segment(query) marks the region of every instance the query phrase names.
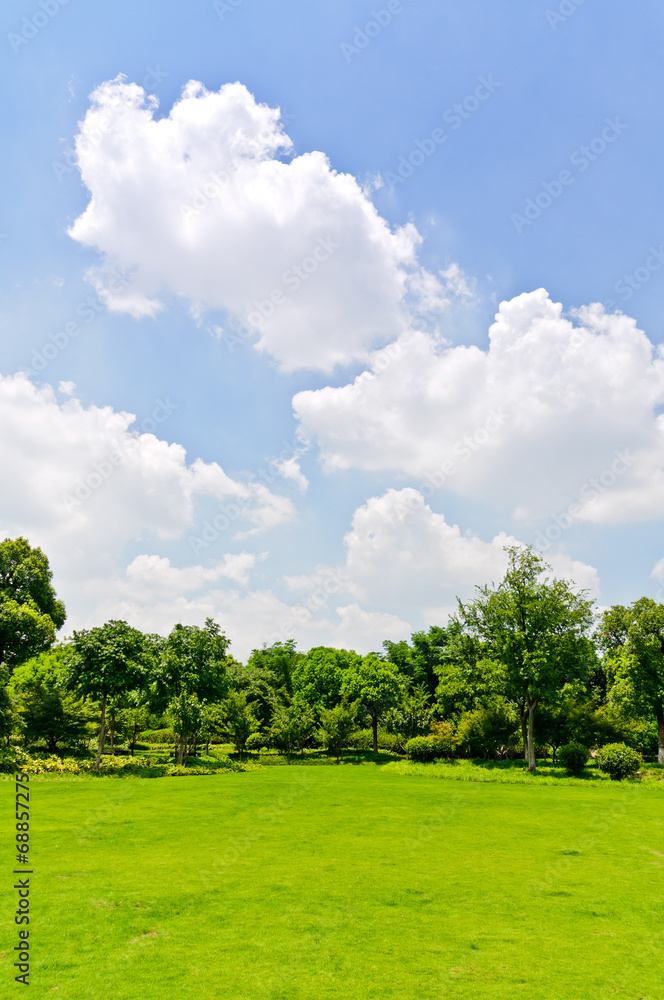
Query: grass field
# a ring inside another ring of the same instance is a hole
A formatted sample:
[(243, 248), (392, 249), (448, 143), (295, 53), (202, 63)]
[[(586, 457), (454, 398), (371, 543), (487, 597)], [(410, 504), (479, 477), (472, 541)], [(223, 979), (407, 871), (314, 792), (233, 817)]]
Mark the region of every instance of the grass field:
[[(76, 1000), (375, 1000), (424, 1000), (429, 998), (583, 1000), (662, 998), (664, 991), (664, 783), (538, 786), (441, 780), (422, 772), (415, 778), (379, 766), (310, 767), (305, 765), (210, 776), (150, 780), (88, 779), (32, 782), (33, 867), (32, 996)], [(0, 781), (3, 852), (3, 996), (22, 987), (12, 983), (12, 854), (13, 783)]]

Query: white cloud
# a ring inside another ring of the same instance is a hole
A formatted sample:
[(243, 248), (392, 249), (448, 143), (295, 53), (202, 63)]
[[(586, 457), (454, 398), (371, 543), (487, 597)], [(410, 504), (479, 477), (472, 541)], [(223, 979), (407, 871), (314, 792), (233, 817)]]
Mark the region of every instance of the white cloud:
[(309, 484), (308, 480), (302, 471), (297, 457), (294, 456), (283, 460), (275, 460), (274, 465), (282, 477), (295, 483), (302, 494), (308, 489)]
[[(84, 406), (73, 396), (59, 402), (51, 386), (36, 387), (26, 376), (0, 377), (0, 463), (6, 488), (0, 493), (0, 531), (12, 537), (23, 534), (47, 551), (66, 600), (85, 605), (88, 594), (103, 592), (105, 582), (121, 562), (128, 546), (180, 539), (197, 527), (197, 504), (207, 497), (225, 505), (238, 504), (237, 527), (247, 527), (246, 535), (292, 520), (296, 514), (291, 499), (273, 494), (261, 483), (243, 483), (230, 478), (216, 462), (188, 461), (184, 447), (160, 440), (153, 434), (133, 431), (134, 414), (114, 411), (111, 407)], [(254, 555), (231, 555), (213, 572), (238, 582), (245, 579)], [(134, 565), (133, 573), (146, 572), (152, 563)]]
[[(606, 315), (598, 304), (576, 312), (576, 325), (542, 288), (502, 303), (490, 333), (489, 349), (446, 345), (425, 333), (410, 333), (374, 356), (371, 368), (348, 385), (298, 393), (293, 402), (303, 441), (319, 444), (326, 469), (386, 470), (426, 480), (420, 486), (428, 497), (441, 486), (473, 499), (513, 509), (521, 517), (554, 514), (581, 497), (585, 501), (577, 519), (598, 522), (660, 517), (664, 496), (664, 417), (655, 413), (664, 400), (664, 362), (644, 333), (625, 314)], [(627, 471), (610, 474), (618, 455), (628, 453)], [(596, 490), (590, 481), (604, 476)]]
[[(258, 103), (241, 83), (227, 84), (212, 93), (191, 80), (168, 115), (156, 120), (157, 98), (147, 98), (142, 88), (119, 77), (96, 88), (75, 144), (82, 178), (91, 195), (89, 205), (68, 231), (75, 240), (102, 253), (101, 265), (91, 276), (110, 309), (139, 316), (155, 316), (168, 292), (188, 301), (195, 316), (211, 309), (226, 310), (229, 316), (225, 337), (237, 321), (256, 331), (258, 349), (269, 352), (286, 370), (305, 367), (331, 370), (335, 364), (366, 358), (369, 349), (397, 338), (409, 324), (405, 299), (424, 297), (429, 306), (445, 307), (447, 284), (461, 290), (459, 275), (446, 272), (444, 284), (418, 267), (416, 252), (420, 237), (412, 223), (392, 231), (352, 175), (336, 173), (323, 153), (315, 151), (291, 158), (292, 144), (281, 128), (279, 111)], [(132, 273), (130, 284), (113, 295), (105, 291), (108, 271), (115, 268)]]

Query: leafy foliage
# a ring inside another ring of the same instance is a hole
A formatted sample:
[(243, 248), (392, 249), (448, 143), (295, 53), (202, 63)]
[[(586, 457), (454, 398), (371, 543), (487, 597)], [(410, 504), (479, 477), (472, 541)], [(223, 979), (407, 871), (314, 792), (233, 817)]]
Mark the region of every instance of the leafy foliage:
[(588, 759), (588, 751), (587, 747), (577, 742), (572, 742), (561, 747), (558, 756), (560, 764), (567, 769), (570, 774), (576, 775), (580, 775), (583, 771)]
[(622, 743), (606, 744), (599, 750), (596, 757), (598, 768), (605, 773), (613, 780), (622, 780), (629, 777), (638, 771), (642, 762), (641, 756), (638, 752)]

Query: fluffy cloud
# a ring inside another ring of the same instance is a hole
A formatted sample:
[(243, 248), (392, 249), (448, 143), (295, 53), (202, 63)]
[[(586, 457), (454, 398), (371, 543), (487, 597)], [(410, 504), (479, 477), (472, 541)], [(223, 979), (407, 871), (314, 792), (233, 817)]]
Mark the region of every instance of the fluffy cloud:
[[(188, 462), (184, 447), (158, 439), (154, 434), (133, 431), (134, 414), (114, 411), (111, 407), (83, 406), (74, 396), (72, 383), (60, 385), (65, 398), (60, 401), (51, 386), (36, 387), (25, 375), (0, 378), (0, 463), (4, 481), (12, 486), (2, 491), (0, 502), (0, 528), (5, 535), (26, 534), (33, 543), (43, 545), (65, 590), (81, 594), (114, 571), (128, 546), (179, 539), (195, 526), (196, 503), (205, 498), (238, 507), (238, 527), (245, 526), (247, 535), (295, 518), (295, 509), (290, 499), (271, 493), (263, 484), (233, 481), (217, 463)], [(239, 556), (227, 556), (227, 562), (215, 571), (235, 581), (245, 578), (250, 565)], [(148, 573), (150, 562), (134, 565), (133, 573)], [(161, 406), (164, 421), (169, 404)]]
[(574, 503), (574, 519), (603, 522), (660, 516), (664, 497), (664, 418), (655, 411), (664, 401), (664, 361), (643, 332), (624, 314), (607, 315), (598, 304), (583, 308), (571, 319), (563, 316), (561, 304), (552, 302), (544, 289), (503, 302), (489, 333), (489, 349), (446, 345), (425, 333), (409, 333), (374, 355), (371, 368), (348, 385), (298, 393), (293, 402), (303, 441), (318, 442), (326, 468), (384, 470), (425, 479), (420, 487), (428, 497), (441, 486), (473, 499), (513, 508), (519, 516), (541, 516), (556, 513)]
[[(419, 268), (415, 254), (420, 237), (411, 223), (392, 231), (352, 176), (335, 172), (323, 152), (313, 152), (288, 159), (293, 145), (281, 128), (279, 111), (261, 104), (239, 83), (223, 85), (218, 92), (208, 92), (201, 83), (189, 82), (168, 116), (156, 119), (157, 98), (147, 100), (143, 89), (118, 77), (95, 90), (75, 144), (82, 178), (91, 195), (88, 207), (70, 228), (71, 237), (103, 254), (103, 262), (91, 276), (111, 310), (153, 317), (162, 306), (162, 295), (172, 293), (189, 302), (194, 315), (213, 308), (228, 314), (227, 329), (221, 333), (234, 346), (234, 325), (256, 336), (258, 349), (269, 352), (286, 370), (305, 367), (331, 370), (335, 364), (366, 358), (368, 349), (395, 339), (408, 325), (407, 302), (442, 309), (448, 301), (445, 288), (462, 295), (468, 291), (457, 269), (442, 273), (443, 282)], [(131, 274), (130, 283), (109, 285), (107, 273), (114, 268)]]
[[(433, 512), (417, 489), (406, 488), (398, 491), (390, 488), (383, 496), (371, 498), (354, 512), (351, 529), (345, 537), (346, 559), (340, 567), (319, 567), (312, 575), (287, 579), (290, 587), (322, 602), (327, 594), (340, 593), (371, 609), (386, 609), (406, 616), (419, 627), (443, 621), (456, 607), (456, 597), (469, 598), (476, 586), (500, 581), (507, 567), (506, 546), (520, 544), (519, 540), (502, 532), (487, 543), (472, 533), (462, 534), (458, 526), (448, 524), (444, 515)], [(550, 560), (555, 575), (571, 580), (579, 587), (598, 594), (597, 572), (594, 568), (563, 555), (554, 555)]]

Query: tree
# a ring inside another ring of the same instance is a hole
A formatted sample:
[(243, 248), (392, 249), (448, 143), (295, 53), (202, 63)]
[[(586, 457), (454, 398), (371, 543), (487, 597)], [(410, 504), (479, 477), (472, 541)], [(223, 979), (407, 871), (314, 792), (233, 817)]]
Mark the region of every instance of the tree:
[(288, 763), (293, 753), (302, 751), (311, 741), (316, 725), (316, 718), (314, 710), (304, 702), (295, 700), (290, 706), (278, 706), (274, 713), (270, 734), (272, 744), (286, 754)]
[(33, 548), (24, 537), (13, 539), (6, 538), (0, 545), (0, 663), (5, 662), (12, 667), (53, 644), (56, 632), (64, 623), (66, 616), (63, 602), (58, 600), (51, 583), (52, 574), (47, 558), (38, 547)]
[(150, 639), (124, 621), (112, 620), (102, 626), (74, 632), (71, 645), (70, 670), (66, 686), (84, 698), (91, 697), (101, 702), (101, 717), (95, 770), (99, 771), (100, 762), (106, 735), (106, 709), (109, 698), (117, 697), (143, 685), (154, 649)]
[(435, 708), (430, 704), (429, 693), (424, 683), (414, 688), (411, 692), (403, 694), (401, 700), (395, 707), (388, 710), (385, 716), (385, 728), (390, 732), (397, 734), (405, 741), (428, 733), (435, 714)]
[(374, 653), (370, 653), (351, 665), (345, 675), (341, 694), (352, 700), (358, 700), (367, 711), (371, 719), (373, 735), (373, 749), (376, 754), (378, 748), (378, 722), (383, 714), (397, 703), (403, 691), (403, 684), (396, 666), (390, 662), (381, 659)]
[(608, 670), (611, 681), (610, 698), (615, 704), (631, 709), (638, 715), (656, 717), (658, 733), (658, 762), (664, 765), (664, 606), (644, 596), (626, 607), (616, 605), (604, 613), (598, 632), (599, 644), (606, 652)]
[(88, 718), (80, 702), (66, 688), (68, 668), (66, 647), (60, 646), (29, 659), (15, 669), (9, 684), (9, 690), (16, 700), (27, 743), (43, 739), (50, 753), (57, 753), (59, 743), (71, 744), (83, 739), (88, 735)]
[(292, 677), (293, 689), (299, 698), (305, 701), (314, 708), (332, 708), (340, 702), (344, 675), (346, 670), (361, 659), (356, 652), (330, 647), (314, 647), (295, 664)]
[(447, 628), (439, 626), (431, 626), (427, 632), (421, 631), (411, 634), (411, 646), (405, 640), (395, 643), (387, 639), (383, 644), (387, 659), (396, 665), (403, 676), (408, 679), (410, 685), (415, 687), (424, 684), (431, 697), (435, 694), (441, 665), (444, 661), (447, 648), (454, 639), (455, 627)]
[(535, 715), (538, 705), (556, 703), (565, 684), (585, 677), (594, 661), (594, 650), (588, 634), (592, 624), (592, 603), (583, 593), (576, 593), (567, 581), (542, 579), (543, 572), (549, 568), (531, 548), (505, 547), (509, 557), (508, 571), (497, 588), (477, 587), (477, 598), (466, 604), (459, 601), (457, 618), (466, 633), (486, 644), (492, 651), (492, 659), (502, 664), (504, 671), (504, 695), (519, 711), (528, 769), (535, 774)]
[(321, 707), (320, 711), (320, 721), (319, 738), (328, 750), (335, 753), (337, 766), (340, 762), (341, 754), (349, 739), (355, 727), (358, 707), (357, 703), (349, 704), (342, 703), (330, 708)]
[(231, 691), (222, 706), (223, 717), (225, 721), (227, 730), (231, 736), (239, 752), (241, 761), (248, 737), (259, 728), (252, 706), (247, 701), (246, 692)]
[(266, 671), (274, 677), (275, 686), (279, 688), (287, 699), (293, 696), (293, 673), (298, 662), (302, 658), (302, 654), (295, 650), (295, 641), (291, 639), (284, 642), (277, 642), (269, 647), (265, 645), (260, 649), (253, 650), (248, 662), (248, 667), (256, 667)]
[(220, 701), (226, 695), (229, 684), (227, 669), (227, 652), (230, 642), (211, 618), (207, 618), (203, 628), (178, 624), (173, 629), (166, 640), (154, 674), (153, 702), (156, 707), (166, 707), (173, 718), (180, 738), (178, 752), (178, 765), (182, 764), (187, 738), (196, 731), (200, 722), (200, 710), (202, 703)]

